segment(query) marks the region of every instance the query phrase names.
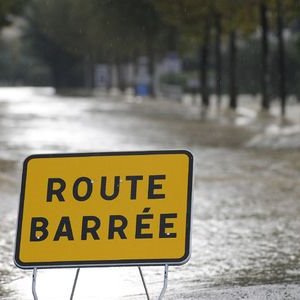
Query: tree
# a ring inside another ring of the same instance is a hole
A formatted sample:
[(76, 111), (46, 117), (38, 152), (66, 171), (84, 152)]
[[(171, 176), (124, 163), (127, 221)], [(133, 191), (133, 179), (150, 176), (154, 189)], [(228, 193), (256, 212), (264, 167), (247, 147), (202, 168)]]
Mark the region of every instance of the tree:
[(220, 0), (216, 2), (218, 11), (222, 12), (223, 28), (224, 28), (223, 32), (228, 34), (229, 68), (229, 85), (228, 89), (229, 93), (229, 105), (231, 109), (235, 110), (238, 104), (237, 98), (238, 94), (237, 73), (237, 36), (243, 36), (247, 35), (252, 32), (256, 27), (255, 17), (257, 13), (255, 6), (253, 5), (253, 1), (233, 0)]
[(21, 13), (23, 8), (27, 2), (26, 0), (1, 0), (0, 3), (0, 28), (4, 26), (7, 26), (11, 24), (12, 20), (11, 16), (13, 15), (17, 15)]
[[(32, 0), (31, 13), (34, 24), (42, 34), (55, 44), (60, 46), (65, 52), (82, 60), (85, 70), (86, 86), (93, 87), (93, 67), (96, 62), (107, 62), (116, 64), (121, 71), (121, 65), (132, 58), (134, 53), (142, 52), (147, 53), (150, 58), (150, 73), (154, 73), (154, 53), (157, 42), (162, 26), (159, 16), (153, 6), (152, 2), (147, 0), (109, 1), (104, 0), (98, 1), (93, 0), (89, 1), (79, 0), (48, 0), (46, 3), (39, 0)], [(124, 89), (121, 74), (119, 71), (119, 78), (120, 88)]]
[[(82, 85), (83, 77), (83, 72), (81, 66), (81, 57), (74, 52), (68, 51), (70, 50), (64, 46), (68, 42), (61, 43), (60, 40), (62, 34), (65, 29), (64, 25), (67, 20), (69, 9), (68, 3), (64, 0), (60, 1), (51, 0), (51, 1), (44, 2), (36, 0), (32, 0), (25, 16), (28, 24), (24, 37), (28, 41), (30, 41), (34, 53), (44, 61), (50, 68), (52, 76), (52, 83), (56, 89), (60, 89)], [(57, 29), (57, 38), (52, 38), (52, 30), (54, 30)], [(64, 38), (68, 39), (67, 31)]]
[(283, 118), (285, 115), (285, 111), (287, 90), (286, 85), (286, 54), (285, 43), (283, 33), (285, 26), (285, 22), (289, 22), (298, 17), (300, 5), (298, 1), (290, 0), (284, 0), (286, 1), (278, 0), (266, 0), (264, 5), (268, 5), (269, 9), (271, 13), (271, 20), (274, 24), (274, 28), (277, 34), (278, 46), (278, 69), (279, 81), (278, 83), (279, 91), (278, 91), (280, 99), (281, 107), (281, 114)]
[(282, 2), (281, 0), (277, 0), (276, 2), (277, 22), (277, 27), (278, 45), (279, 59), (278, 63), (279, 71), (279, 93), (281, 101), (281, 114), (283, 118), (285, 116), (286, 96), (286, 80), (285, 59), (285, 47), (283, 37), (284, 19), (284, 15)]
[(256, 25), (254, 21), (255, 11), (252, 1), (237, 0), (216, 0), (212, 1), (202, 0), (179, 0), (173, 1), (167, 0), (163, 0), (158, 2), (157, 6), (164, 19), (171, 24), (177, 27), (183, 37), (181, 41), (192, 47), (198, 43), (199, 69), (199, 78), (201, 89), (202, 103), (205, 108), (209, 105), (209, 91), (207, 81), (208, 59), (211, 29), (215, 27), (215, 55), (216, 93), (220, 102), (222, 74), (221, 45), (222, 35), (228, 35), (229, 54), (229, 82), (230, 108), (235, 109), (237, 106), (237, 76), (236, 72), (237, 62), (237, 34), (247, 34), (255, 29)]
[(269, 30), (268, 13), (268, 7), (266, 3), (266, 1), (261, 0), (259, 4), (260, 17), (261, 31), (261, 49), (262, 47), (261, 54), (261, 62), (262, 66), (261, 79), (261, 83), (262, 101), (261, 106), (263, 110), (269, 110), (270, 105), (269, 92), (270, 79), (269, 70), (269, 66), (270, 56), (269, 51), (268, 34)]
[(210, 38), (210, 33), (212, 24), (211, 22), (211, 18), (213, 14), (213, 7), (214, 1), (204, 0), (200, 1), (194, 0), (178, 0), (174, 1), (168, 0), (163, 0), (156, 3), (157, 8), (166, 22), (175, 27), (176, 27), (181, 37), (181, 41), (185, 46), (187, 48), (193, 48), (197, 50), (199, 75), (199, 87), (202, 98), (202, 105), (205, 110), (209, 105), (208, 69), (208, 61)]
[(151, 80), (150, 81), (150, 93), (153, 97), (155, 96), (154, 85), (154, 78), (156, 54), (164, 43), (160, 43), (161, 37), (167, 29), (165, 25), (162, 21), (157, 11), (154, 7), (152, 1), (146, 0), (129, 0), (123, 1), (110, 2), (110, 6), (108, 8), (110, 12), (109, 15), (114, 25), (109, 29), (110, 35), (119, 37), (119, 46), (112, 49), (120, 60), (125, 60), (137, 53), (141, 53), (148, 56), (148, 69)]
[(215, 11), (214, 14), (214, 18), (215, 24), (214, 22), (215, 32), (215, 68), (216, 72), (215, 81), (215, 88), (217, 99), (218, 107), (220, 108), (221, 103), (222, 87), (222, 55), (221, 51), (222, 35), (222, 16), (220, 12)]

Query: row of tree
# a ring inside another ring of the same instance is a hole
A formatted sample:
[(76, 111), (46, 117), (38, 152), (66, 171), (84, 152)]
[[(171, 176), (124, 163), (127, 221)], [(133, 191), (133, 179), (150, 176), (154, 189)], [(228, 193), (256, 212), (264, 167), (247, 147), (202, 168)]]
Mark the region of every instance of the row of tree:
[[(235, 1), (231, 0), (201, 1), (201, 6), (197, 0), (181, 1), (176, 1), (164, 0), (157, 3), (159, 10), (162, 14), (163, 18), (178, 28), (185, 40), (185, 45), (199, 47), (199, 63), (200, 61), (199, 75), (201, 86), (202, 101), (204, 106), (209, 106), (209, 90), (207, 82), (209, 46), (212, 38), (214, 39), (215, 71), (215, 92), (220, 102), (222, 91), (222, 54), (221, 56), (222, 43), (227, 41), (228, 45), (229, 61), (228, 74), (229, 78), (228, 85), (228, 89), (230, 100), (230, 107), (234, 110), (237, 106), (237, 48), (238, 37), (246, 37), (253, 34), (259, 30), (261, 38), (261, 53), (260, 57), (261, 71), (261, 85), (260, 89), (262, 96), (261, 106), (263, 110), (268, 110), (270, 106), (270, 68), (269, 31), (276, 32), (278, 43), (278, 60), (279, 88), (278, 93), (281, 100), (281, 107), (282, 115), (285, 115), (286, 89), (285, 50), (283, 35), (284, 27), (284, 19), (288, 22), (298, 21), (300, 4), (292, 0), (250, 0), (246, 1), (240, 0)], [(170, 10), (171, 5), (173, 9)]]
[[(231, 109), (236, 109), (238, 91), (237, 78), (243, 74), (237, 74), (238, 66), (237, 59), (241, 43), (251, 36), (259, 37), (261, 43), (260, 54), (257, 58), (257, 64), (260, 71), (260, 92), (262, 96), (261, 107), (266, 110), (270, 108), (271, 90), (271, 51), (276, 47), (277, 54), (278, 94), (281, 100), (282, 114), (285, 114), (286, 90), (286, 71), (284, 33), (284, 28), (290, 28), (290, 24), (296, 24), (299, 18), (299, 5), (297, 0), (125, 0), (44, 0), (1, 0), (0, 9), (0, 25), (14, 13), (18, 12), (24, 3), (29, 2), (24, 13), (28, 24), (24, 38), (30, 42), (35, 55), (39, 56), (50, 68), (54, 86), (58, 88), (82, 85), (93, 88), (94, 69), (95, 63), (104, 63), (118, 66), (120, 89), (125, 90), (121, 69), (122, 64), (136, 61), (139, 56), (148, 56), (150, 78), (154, 76), (156, 63), (167, 52), (176, 51), (183, 57), (192, 55), (196, 57), (199, 80), (199, 90), (204, 108), (208, 106), (211, 91), (208, 78), (209, 74), (214, 74), (215, 85), (213, 91), (220, 101), (222, 92), (229, 92)], [(227, 64), (228, 78), (224, 78), (223, 68)], [(150, 80), (150, 91), (154, 96), (153, 80)], [(275, 43), (270, 37), (276, 37)], [(224, 57), (229, 61), (224, 63)], [(226, 88), (223, 82), (227, 82)]]

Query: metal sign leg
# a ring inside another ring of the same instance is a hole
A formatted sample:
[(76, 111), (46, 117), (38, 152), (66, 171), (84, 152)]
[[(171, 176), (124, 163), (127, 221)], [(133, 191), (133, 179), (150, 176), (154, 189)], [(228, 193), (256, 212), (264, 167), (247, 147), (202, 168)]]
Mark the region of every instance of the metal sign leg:
[(38, 297), (36, 291), (36, 282), (37, 272), (37, 268), (35, 268), (33, 269), (32, 282), (32, 292), (34, 300), (38, 300)]
[(164, 271), (164, 283), (163, 288), (159, 296), (158, 300), (162, 300), (167, 288), (168, 280), (168, 266), (166, 263)]
[[(165, 293), (167, 289), (168, 279), (168, 265), (165, 265), (164, 274), (164, 282), (163, 287), (159, 296), (158, 300), (162, 300)], [(147, 288), (141, 268), (142, 267), (138, 267), (143, 284), (147, 298), (147, 300), (150, 300), (149, 294)]]
[(143, 273), (142, 272), (141, 267), (138, 267), (139, 271), (143, 284), (147, 298), (147, 300), (150, 300), (149, 294), (147, 288), (146, 283), (144, 279)]
[(76, 271), (76, 273), (74, 281), (72, 290), (70, 298), (70, 300), (73, 300), (73, 297), (74, 295), (77, 282), (80, 270), (80, 269), (79, 267)]

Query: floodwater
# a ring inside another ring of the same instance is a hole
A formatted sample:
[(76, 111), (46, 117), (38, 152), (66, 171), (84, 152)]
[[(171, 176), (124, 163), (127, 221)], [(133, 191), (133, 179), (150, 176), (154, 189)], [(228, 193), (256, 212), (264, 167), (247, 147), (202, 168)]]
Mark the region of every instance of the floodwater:
[[(165, 299), (300, 299), (300, 149), (287, 143), (280, 148), (265, 144), (261, 147), (254, 141), (261, 140), (266, 126), (275, 126), (277, 121), (271, 117), (259, 117), (247, 110), (237, 116), (224, 111), (219, 117), (211, 116), (201, 120), (196, 104), (183, 105), (176, 102), (155, 101), (127, 98), (100, 96), (92, 98), (55, 96), (51, 88), (38, 89), (28, 88), (0, 88), (0, 219), (0, 299), (32, 299), (31, 288), (31, 271), (18, 270), (14, 265), (13, 259), (22, 165), (24, 158), (35, 153), (91, 152), (135, 150), (188, 149), (195, 155), (192, 243), (192, 257), (186, 265), (169, 268), (169, 281)], [(81, 270), (74, 299), (146, 299), (137, 267), (109, 268), (90, 268)], [(40, 299), (69, 299), (76, 269), (39, 270), (37, 280), (37, 292)], [(163, 285), (163, 267), (143, 267), (145, 277), (152, 300), (157, 298)], [(293, 134), (293, 138), (298, 140), (300, 136)], [(294, 128), (297, 124), (288, 124)]]

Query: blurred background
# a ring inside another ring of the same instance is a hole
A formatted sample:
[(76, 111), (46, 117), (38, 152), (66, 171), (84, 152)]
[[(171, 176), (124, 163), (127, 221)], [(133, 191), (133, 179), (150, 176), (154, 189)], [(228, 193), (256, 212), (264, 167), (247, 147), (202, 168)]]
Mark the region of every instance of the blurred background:
[[(192, 246), (193, 250), (190, 262), (184, 266), (170, 268), (170, 281), (165, 299), (299, 299), (300, 289), (300, 151), (300, 3), (294, 0), (70, 0), (0, 0), (0, 299), (31, 299), (31, 272), (19, 270), (13, 264), (14, 245), (23, 160), (29, 155), (39, 153), (90, 152), (136, 150), (189, 149), (195, 156), (195, 171)], [(136, 268), (100, 268), (82, 270), (74, 299), (145, 299), (144, 291)], [(44, 299), (66, 299), (70, 293), (75, 270), (47, 270), (41, 272), (38, 282), (38, 294)], [(161, 267), (144, 268), (152, 298), (158, 296), (163, 278)]]
[(297, 102), (299, 95), (299, 53), (300, 49), (299, 30), (299, 5), (297, 1), (291, 0), (280, 1), (276, 0), (264, 1), (260, 0), (236, 1), (225, 0), (213, 1), (165, 1), (111, 1), (23, 0), (3, 0), (0, 8), (2, 29), (0, 55), (0, 84), (4, 86), (53, 86), (60, 92), (73, 88), (87, 93), (99, 88), (111, 89), (113, 87), (124, 93), (129, 88), (134, 89), (135, 94), (180, 98), (184, 94), (200, 94), (203, 106), (209, 106), (209, 95), (216, 95), (219, 103), (223, 94), (230, 95), (229, 107), (235, 109), (238, 104), (238, 94), (261, 95), (261, 108), (268, 110), (273, 99), (280, 99), (284, 110), (286, 99), (291, 96)]

